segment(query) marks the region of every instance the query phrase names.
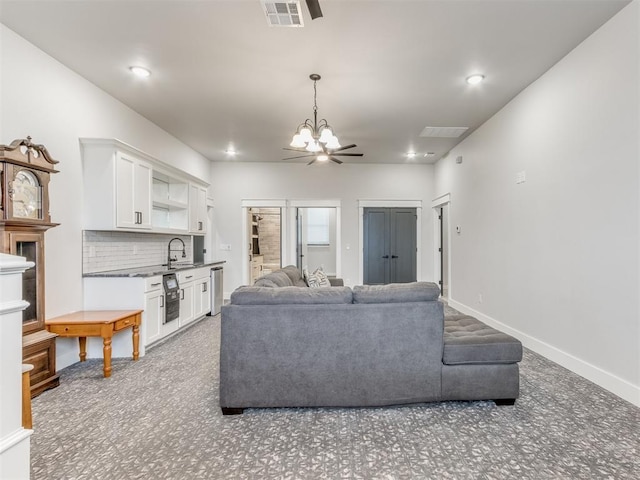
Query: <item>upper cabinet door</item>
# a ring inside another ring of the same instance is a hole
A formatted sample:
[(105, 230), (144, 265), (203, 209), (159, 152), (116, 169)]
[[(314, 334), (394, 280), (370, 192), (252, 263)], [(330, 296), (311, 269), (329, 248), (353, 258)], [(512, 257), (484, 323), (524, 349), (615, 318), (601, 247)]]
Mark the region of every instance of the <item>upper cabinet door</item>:
[(134, 179), (134, 212), (139, 212), (139, 219), (138, 228), (143, 228), (150, 229), (152, 225), (151, 220), (152, 196), (151, 197), (152, 183), (152, 168), (150, 164), (143, 161), (137, 161), (135, 166)]
[(207, 189), (198, 185), (192, 184), (190, 186), (189, 203), (189, 227), (190, 233), (197, 234), (206, 234), (206, 227), (207, 209), (206, 205)]
[(120, 228), (130, 228), (151, 229), (151, 195), (152, 169), (150, 164), (122, 152), (118, 152), (116, 156), (116, 226)]

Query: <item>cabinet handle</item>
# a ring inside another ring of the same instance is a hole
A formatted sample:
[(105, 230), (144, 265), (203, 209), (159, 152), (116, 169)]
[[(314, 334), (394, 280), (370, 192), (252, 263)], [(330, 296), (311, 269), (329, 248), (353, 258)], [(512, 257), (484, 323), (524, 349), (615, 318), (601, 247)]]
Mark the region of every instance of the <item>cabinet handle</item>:
[(394, 259), (399, 258), (397, 255), (392, 255), (391, 258)]
[(204, 292), (202, 293), (207, 292), (207, 283), (203, 283), (203, 287), (202, 292)]
[(189, 279), (193, 277), (193, 275), (192, 275), (184, 277), (187, 279)]
[(181, 300), (184, 300), (184, 289), (181, 289)]
[(203, 222), (199, 221), (198, 224), (198, 230), (201, 231), (203, 230)]
[(164, 306), (164, 295), (160, 296), (161, 303), (160, 304), (160, 308), (163, 308)]
[(156, 282), (158, 283), (153, 283), (152, 282), (151, 287), (153, 287), (161, 285), (161, 282)]
[(389, 257), (389, 255), (385, 255), (381, 257), (384, 259), (388, 259)]

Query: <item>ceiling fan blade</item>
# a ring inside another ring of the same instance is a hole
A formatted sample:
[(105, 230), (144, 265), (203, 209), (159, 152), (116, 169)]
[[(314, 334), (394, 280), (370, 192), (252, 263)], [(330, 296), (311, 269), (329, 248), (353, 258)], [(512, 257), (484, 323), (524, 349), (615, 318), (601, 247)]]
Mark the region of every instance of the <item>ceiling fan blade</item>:
[(331, 155), (348, 156), (356, 156), (361, 157), (365, 154), (361, 153), (338, 153), (332, 152)]
[(308, 163), (307, 164), (307, 165), (311, 165), (316, 162), (317, 158), (315, 157)]
[(319, 0), (306, 0), (306, 3), (310, 13), (312, 20), (323, 16), (319, 3)]
[(345, 150), (356, 147), (358, 145), (354, 144), (350, 144), (350, 145), (343, 146), (339, 148), (331, 150), (332, 154), (333, 153)]
[(316, 156), (313, 154), (308, 154), (306, 155), (297, 156), (285, 158), (281, 159), (284, 160), (299, 159), (302, 158), (308, 158), (312, 156)]
[(338, 164), (343, 164), (343, 162), (342, 161), (338, 159), (333, 156), (329, 156), (329, 159)]
[(308, 151), (304, 148), (297, 148), (283, 147), (284, 150), (286, 150), (300, 152), (305, 152)]

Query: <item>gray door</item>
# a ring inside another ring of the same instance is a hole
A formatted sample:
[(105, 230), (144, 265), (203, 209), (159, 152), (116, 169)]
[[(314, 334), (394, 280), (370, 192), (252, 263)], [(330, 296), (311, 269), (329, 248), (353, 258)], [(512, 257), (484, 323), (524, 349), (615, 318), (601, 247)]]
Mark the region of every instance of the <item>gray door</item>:
[(364, 284), (373, 284), (403, 283), (416, 281), (416, 245), (416, 224), (417, 220), (416, 209), (412, 208), (364, 208), (364, 239)]

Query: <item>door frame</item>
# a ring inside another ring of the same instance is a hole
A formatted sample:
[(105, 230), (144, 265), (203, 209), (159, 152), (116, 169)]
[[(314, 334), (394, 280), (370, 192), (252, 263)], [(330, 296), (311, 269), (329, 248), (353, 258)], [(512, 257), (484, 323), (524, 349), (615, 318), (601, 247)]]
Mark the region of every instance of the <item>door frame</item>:
[(359, 237), (358, 241), (359, 251), (358, 260), (359, 264), (358, 269), (358, 285), (362, 285), (364, 276), (364, 208), (376, 207), (379, 208), (415, 208), (417, 217), (416, 222), (416, 277), (419, 282), (422, 278), (422, 200), (358, 200), (358, 207)]
[(282, 257), (287, 259), (287, 265), (297, 265), (296, 253), (297, 239), (297, 225), (296, 216), (298, 208), (336, 208), (336, 278), (342, 278), (342, 263), (341, 259), (342, 255), (341, 239), (342, 241), (341, 228), (341, 200), (331, 199), (322, 200), (288, 200), (288, 223), (289, 227), (288, 232), (288, 245), (290, 245), (287, 257)]
[(288, 228), (287, 221), (287, 201), (280, 199), (265, 200), (257, 199), (241, 199), (242, 224), (242, 252), (242, 281), (244, 285), (249, 285), (251, 277), (251, 267), (247, 253), (246, 247), (250, 242), (248, 223), (249, 208), (280, 208), (281, 214), (281, 262), (285, 265), (283, 261), (288, 250), (286, 233)]
[(441, 256), (437, 246), (440, 245), (441, 227), (441, 223), (439, 219), (439, 209), (447, 205), (449, 215), (447, 225), (447, 241), (446, 252), (448, 256), (447, 267), (447, 276), (448, 282), (447, 297), (444, 297), (444, 292), (441, 291), (441, 295), (448, 300), (452, 297), (452, 293), (453, 289), (452, 285), (451, 268), (451, 194), (447, 193), (433, 200), (431, 205), (434, 215), (434, 244), (434, 278), (436, 282), (441, 281), (443, 286), (443, 278), (441, 278)]

